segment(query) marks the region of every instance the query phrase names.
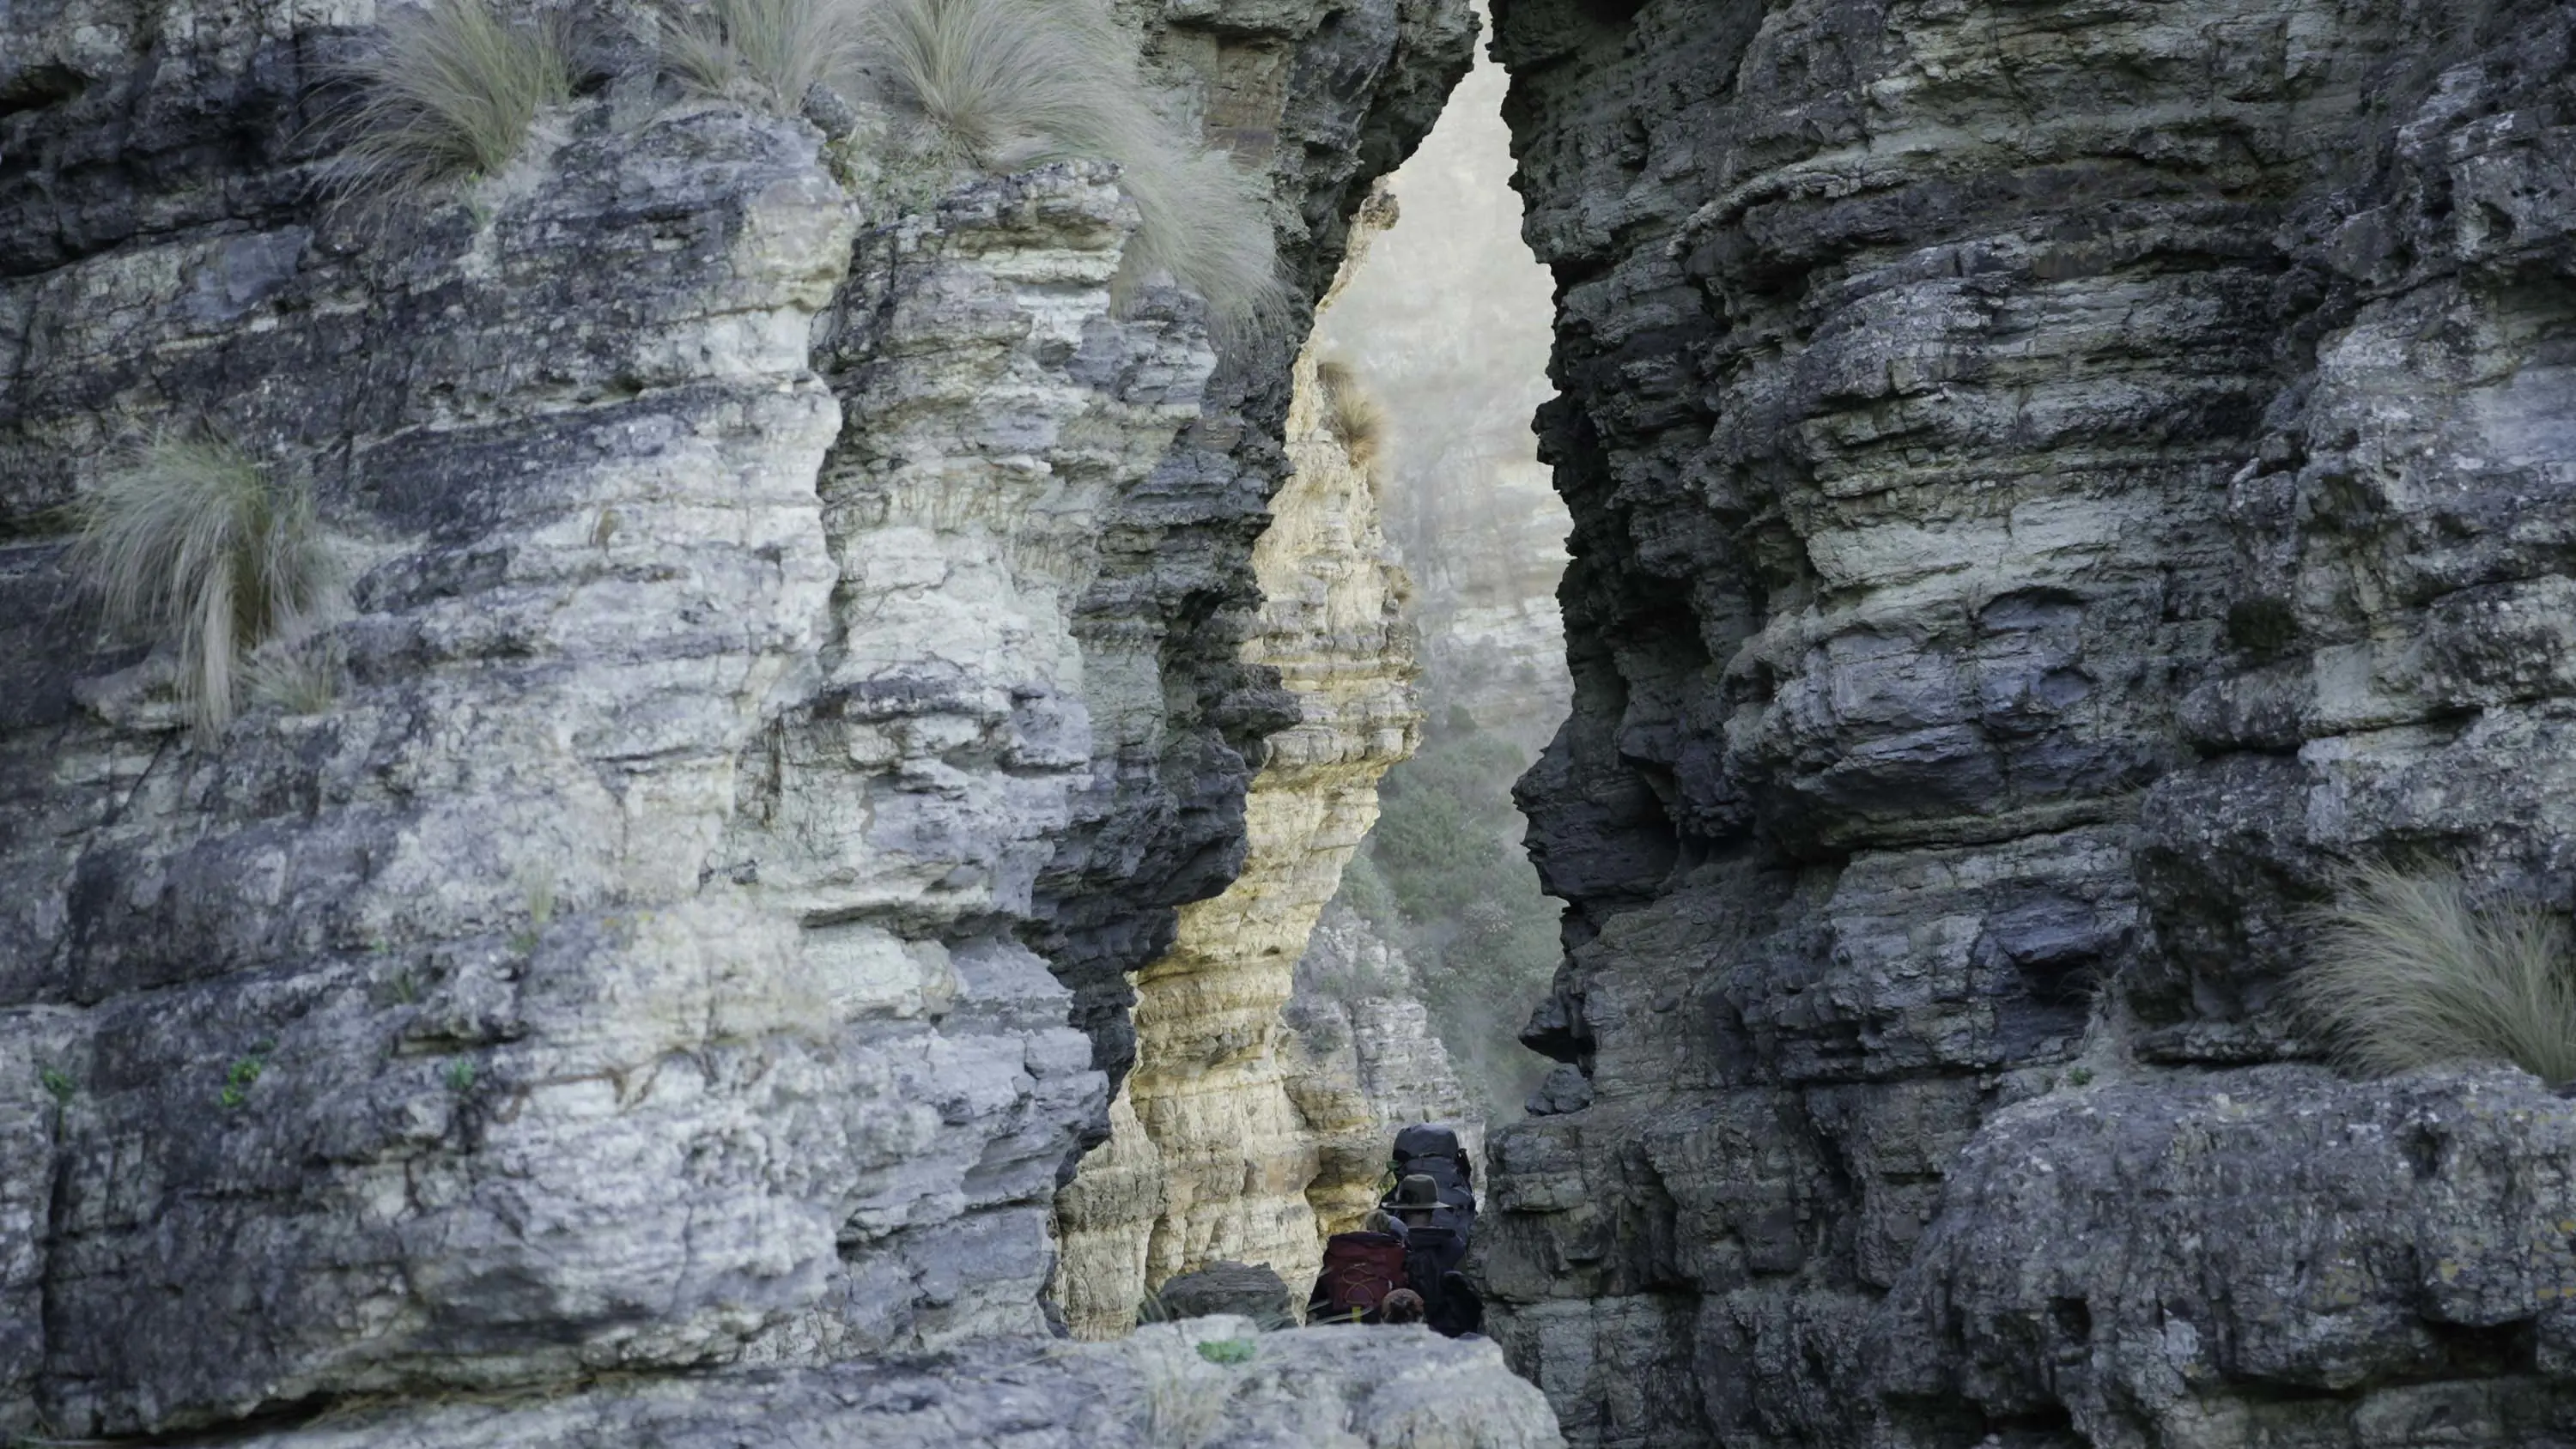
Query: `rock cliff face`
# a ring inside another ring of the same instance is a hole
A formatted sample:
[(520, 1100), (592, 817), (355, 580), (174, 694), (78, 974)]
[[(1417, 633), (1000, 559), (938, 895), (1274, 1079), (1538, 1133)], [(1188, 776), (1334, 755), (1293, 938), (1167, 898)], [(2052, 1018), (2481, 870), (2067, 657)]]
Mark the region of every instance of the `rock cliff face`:
[(2522, 1445), (2576, 1442), (2576, 1371), (2562, 1346), (2576, 1190), (2555, 1158), (2571, 1107), (2510, 1071), (2357, 1083), (2303, 1063), (2276, 998), (2295, 957), (2295, 916), (2341, 860), (2437, 858), (2521, 897), (2563, 906), (2571, 891), (2562, 600), (2576, 575), (2576, 436), (2567, 425), (2576, 300), (2565, 4), (1989, 3), (1504, 0), (1496, 16), (1531, 242), (1559, 279), (1557, 383), (1541, 432), (1576, 521), (1565, 601), (1576, 713), (1522, 788), (1544, 877), (1570, 903), (1568, 963), (1528, 1039), (1567, 1063), (1541, 1118), (1499, 1134), (1481, 1254), (1506, 1348), (1551, 1393), (1574, 1443), (1631, 1446)]
[(1346, 904), (1328, 906), (1308, 938), (1287, 1017), (1300, 1036), (1305, 1066), (1291, 1076), (1290, 1089), (1310, 1122), (1346, 1124), (1348, 1167), (1328, 1193), (1309, 1188), (1324, 1234), (1354, 1229), (1380, 1199), (1379, 1182), (1394, 1135), (1405, 1126), (1435, 1121), (1456, 1126), (1472, 1157), (1482, 1158), (1484, 1118), (1434, 1028), (1417, 974), (1401, 950)]
[(1272, 520), (1252, 552), (1263, 603), (1257, 632), (1243, 650), (1246, 663), (1275, 672), (1296, 706), (1296, 722), (1272, 736), (1244, 804), (1245, 853), (1240, 873), (1220, 896), (1182, 907), (1174, 945), (1136, 975), (1137, 1061), (1112, 1109), (1112, 1140), (1093, 1151), (1057, 1203), (1064, 1252), (1056, 1297), (1077, 1336), (1109, 1337), (1130, 1328), (1146, 1291), (1166, 1279), (1219, 1260), (1266, 1264), (1299, 1288), (1313, 1279), (1322, 1254), (1315, 1203), (1370, 1196), (1379, 1168), (1365, 1140), (1373, 1113), (1312, 1115), (1325, 1096), (1291, 1092), (1291, 1075), (1311, 1075), (1283, 1018), (1310, 929), (1338, 886), (1342, 869), (1375, 819), (1377, 778), (1414, 748), (1420, 721), (1402, 575), (1379, 526), (1374, 479), (1333, 428), (1311, 350), (1298, 358), (1285, 436), (1293, 472), (1271, 503)]
[[(1109, 286), (1135, 215), (1105, 168), (1081, 162), (962, 184), (916, 215), (854, 205), (810, 126), (658, 97), (630, 77), (548, 119), (517, 164), (454, 192), (365, 207), (316, 201), (315, 68), (365, 38), (368, 10), (173, 9), (146, 0), (0, 14), (0, 1055), (0, 1428), (68, 1436), (166, 1433), (378, 1406), (372, 1441), (526, 1444), (608, 1433), (675, 1445), (725, 1441), (752, 1404), (810, 1403), (825, 1438), (858, 1395), (914, 1393), (859, 1360), (1040, 1330), (1050, 1200), (1082, 1141), (1099, 1137), (1129, 1039), (1118, 978), (1236, 858), (1245, 754), (1275, 715), (1275, 685), (1233, 647), (1254, 596), (1245, 559), (1275, 480), (1290, 335), (1218, 357), (1179, 293), (1113, 308)], [(340, 698), (310, 714), (257, 709), (216, 735), (184, 733), (142, 649), (104, 638), (66, 583), (58, 507), (89, 487), (122, 437), (203, 421), (315, 484), (356, 565)], [(1275, 184), (1293, 285), (1316, 292), (1361, 191), (1418, 136), (1465, 55), (1464, 8), (1424, 3), (1155, 23), (1155, 49)], [(529, 1414), (405, 1407), (456, 1393), (570, 1390), (609, 1384)], [(1066, 1406), (1061, 1443), (1127, 1442)], [(1531, 1443), (1506, 1410), (1458, 1442)]]

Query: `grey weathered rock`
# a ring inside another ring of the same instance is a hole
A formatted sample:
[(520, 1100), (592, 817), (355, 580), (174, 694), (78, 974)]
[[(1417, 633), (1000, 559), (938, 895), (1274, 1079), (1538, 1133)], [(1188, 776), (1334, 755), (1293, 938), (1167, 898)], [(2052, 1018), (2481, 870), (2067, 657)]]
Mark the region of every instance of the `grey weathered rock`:
[[(608, 1393), (519, 1402), (459, 1403), (392, 1409), (356, 1407), (305, 1428), (226, 1440), (249, 1449), (551, 1449), (564, 1445), (613, 1445), (623, 1449), (683, 1449), (754, 1442), (789, 1449), (1109, 1449), (1244, 1446), (1248, 1449), (1559, 1449), (1561, 1442), (1542, 1397), (1508, 1372), (1491, 1343), (1454, 1343), (1416, 1329), (1328, 1328), (1258, 1335), (1249, 1319), (1220, 1316), (1145, 1330), (1117, 1345), (990, 1343), (938, 1359), (663, 1380)], [(1211, 1361), (1196, 1351), (1201, 1342), (1250, 1344), (1250, 1358), (1238, 1363)]]
[[(2576, 1115), (2525, 1075), (2508, 1070), (2354, 1084), (2310, 1068), (2274, 1066), (2199, 1080), (2162, 1075), (2051, 1094), (1997, 1114), (1953, 1166), (1941, 1211), (1862, 1346), (1866, 1378), (1886, 1400), (1965, 1399), (1994, 1419), (2063, 1417), (2077, 1443), (2558, 1444), (2576, 1425), (2575, 1318), (2562, 1300), (2576, 1273), (2564, 1209), (2576, 1147)], [(1915, 1428), (1894, 1442), (1944, 1442)]]
[(1201, 1318), (1219, 1314), (1232, 1314), (1259, 1321), (1291, 1320), (1295, 1309), (1286, 1283), (1267, 1265), (1217, 1260), (1194, 1272), (1167, 1279), (1155, 1293), (1163, 1311), (1173, 1319)]
[[(1228, 631), (1247, 601), (1245, 554), (1278, 471), (1275, 409), (1294, 328), (1219, 360), (1191, 299), (1163, 287), (1111, 304), (1133, 208), (1094, 162), (959, 182), (921, 212), (852, 203), (811, 126), (670, 99), (631, 79), (543, 119), (520, 161), (456, 188), (354, 205), (317, 195), (316, 65), (369, 40), (374, 13), (88, 1), (0, 16), (0, 970), (0, 1429), (125, 1436), (471, 1394), (567, 1395), (503, 1431), (504, 1408), (388, 1412), (417, 1442), (716, 1441), (764, 1404), (839, 1402), (839, 1389), (766, 1390), (741, 1370), (839, 1364), (1041, 1331), (1048, 1199), (1104, 1109), (1124, 1025), (1098, 985), (1188, 897), (1222, 885), (1268, 681), (1239, 667)], [(354, 556), (342, 695), (318, 714), (254, 710), (218, 736), (181, 734), (140, 644), (102, 638), (66, 585), (58, 515), (130, 435), (204, 420), (316, 485)], [(1421, 0), (1325, 32), (1318, 9), (1256, 45), (1217, 47), (1224, 16), (1149, 27), (1173, 71), (1228, 97), (1239, 132), (1313, 130), (1316, 145), (1248, 152), (1277, 181), (1296, 288), (1328, 273), (1349, 207), (1422, 130), (1472, 31), (1464, 6)]]
[[(1405, 1126), (1435, 1121), (1457, 1127), (1472, 1157), (1481, 1154), (1485, 1123), (1428, 1017), (1419, 982), (1404, 954), (1347, 905), (1335, 903), (1319, 919), (1297, 968), (1297, 990), (1287, 1013), (1311, 1060), (1311, 1068), (1295, 1086), (1303, 1098), (1356, 1089), (1354, 1106), (1367, 1125), (1352, 1135), (1354, 1148), (1365, 1152), (1361, 1184), (1366, 1205), (1373, 1206), (1381, 1190), (1377, 1185), (1394, 1134)], [(1334, 1108), (1307, 1107), (1310, 1117), (1334, 1116)]]
[[(1565, 601), (1575, 713), (1522, 790), (1546, 881), (1572, 904), (1567, 968), (1527, 1038), (1590, 1079), (1498, 1138), (1480, 1251), (1497, 1337), (1550, 1392), (1575, 1443), (1628, 1446), (2536, 1444), (2576, 1441), (2550, 1334), (2575, 1190), (2550, 1159), (2568, 1107), (2502, 1076), (2343, 1085), (2273, 1062), (2305, 1052), (2276, 1009), (2302, 905), (2341, 861), (2429, 854), (2521, 897), (2563, 904), (2571, 889), (2561, 626), (2576, 440), (2564, 425), (2576, 205), (2562, 180), (2571, 8), (2562, 3), (2299, 6), (2229, 0), (2088, 4), (1512, 0), (1496, 13), (1531, 243), (1560, 281), (1556, 381), (1540, 430), (1576, 524)], [(2448, 1140), (2422, 1178), (2389, 1170), (2412, 1121)]]

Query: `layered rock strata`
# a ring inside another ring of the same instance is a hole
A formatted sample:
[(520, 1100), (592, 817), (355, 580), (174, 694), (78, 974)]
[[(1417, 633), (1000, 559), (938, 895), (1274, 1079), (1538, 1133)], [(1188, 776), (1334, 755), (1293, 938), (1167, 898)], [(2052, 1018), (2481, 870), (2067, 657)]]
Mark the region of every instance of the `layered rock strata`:
[(1456, 1127), (1472, 1159), (1483, 1155), (1483, 1112), (1469, 1093), (1431, 1021), (1418, 978), (1403, 953), (1347, 905), (1336, 902), (1318, 919), (1298, 967), (1287, 1019), (1297, 1032), (1303, 1061), (1288, 1079), (1289, 1090), (1310, 1122), (1345, 1124), (1338, 1147), (1348, 1165), (1308, 1189), (1323, 1234), (1352, 1230), (1377, 1205), (1392, 1139), (1404, 1126), (1438, 1122)]
[(1565, 601), (1576, 713), (1521, 789), (1547, 886), (1570, 902), (1567, 965), (1527, 1039), (1567, 1063), (1534, 1120), (1499, 1134), (1480, 1250), (1498, 1337), (1555, 1401), (1574, 1443), (1610, 1446), (2520, 1445), (2576, 1442), (2576, 1375), (2559, 1345), (2576, 1191), (2554, 1159), (2571, 1107), (2510, 1071), (2359, 1083), (2305, 1065), (2278, 998), (2298, 955), (2296, 915), (2347, 861), (2456, 865), (2504, 895), (2563, 906), (2569, 892), (2557, 599), (2575, 574), (2576, 438), (2564, 426), (2576, 204), (2564, 182), (2571, 12), (2564, 4), (1691, 3), (1596, 6), (1515, 0), (1496, 8), (1531, 244), (1559, 278), (1558, 386), (1540, 427), (1576, 524)]
[[(1044, 924), (1030, 939), (1077, 995), (1076, 1020), (1095, 1041), (1094, 1062), (1116, 1084), (1134, 1058), (1131, 976), (1173, 944), (1177, 905), (1215, 895), (1243, 863), (1243, 796), (1269, 735), (1297, 723), (1298, 709), (1274, 675), (1243, 652), (1262, 627), (1249, 554), (1292, 467), (1283, 441), (1305, 326), (1267, 326), (1226, 348), (1195, 420), (1148, 479), (1122, 495), (1101, 521), (1101, 570), (1076, 610), (1074, 632), (1123, 703), (1095, 709), (1094, 777), (1040, 876), (1036, 894)], [(1209, 134), (1270, 182), (1281, 265), (1299, 305), (1320, 299), (1336, 276), (1365, 196), (1420, 141), (1470, 62), (1478, 21), (1463, 0), (1365, 0), (1348, 6), (1269, 0), (1159, 6), (1128, 0), (1114, 7), (1143, 36), (1148, 58)]]
[(1182, 907), (1175, 944), (1136, 975), (1137, 1060), (1112, 1111), (1112, 1140), (1092, 1152), (1059, 1200), (1057, 1218), (1064, 1255), (1056, 1296), (1076, 1335), (1105, 1338), (1131, 1326), (1145, 1293), (1165, 1279), (1222, 1259), (1268, 1265), (1293, 1285), (1312, 1280), (1322, 1249), (1310, 1193), (1335, 1198), (1369, 1190), (1377, 1169), (1338, 1140), (1374, 1118), (1315, 1120), (1288, 1087), (1301, 1057), (1283, 1018), (1307, 936), (1376, 815), (1376, 782), (1419, 738), (1411, 634), (1401, 614), (1405, 583), (1378, 523), (1374, 479), (1332, 428), (1312, 353), (1299, 357), (1287, 436), (1294, 471), (1272, 503), (1272, 521), (1252, 553), (1263, 600), (1260, 631), (1243, 651), (1247, 663), (1275, 672), (1297, 706), (1297, 722), (1272, 737), (1245, 801), (1246, 851), (1239, 875), (1220, 896)]
[(1391, 1146), (1392, 1128), (1424, 1122), (1454, 1122), (1472, 1142), (1481, 1142), (1477, 1112), (1442, 1044), (1429, 1025), (1418, 978), (1405, 954), (1348, 905), (1335, 902), (1319, 919), (1300, 963), (1291, 1015), (1315, 1056), (1350, 1052), (1350, 1069), (1320, 1074), (1355, 1084)]
[[(0, 1063), (0, 1428), (58, 1436), (170, 1434), (370, 1402), (428, 1443), (636, 1429), (655, 1443), (715, 1442), (739, 1413), (651, 1406), (770, 1402), (745, 1367), (835, 1364), (1041, 1330), (1049, 1203), (1082, 1140), (1101, 1135), (1126, 1017), (1093, 982), (1186, 896), (1221, 884), (1265, 676), (1238, 658), (1225, 621), (1275, 468), (1261, 398), (1285, 395), (1285, 337), (1218, 359), (1191, 298), (1161, 288), (1112, 304), (1134, 210), (1097, 163), (962, 183), (918, 215), (852, 203), (813, 127), (660, 96), (633, 75), (545, 119), (519, 162), (450, 191), (365, 204), (319, 200), (315, 80), (365, 15), (162, 12), (147, 3), (0, 16)], [(144, 648), (103, 637), (67, 578), (60, 515), (131, 436), (204, 424), (315, 484), (354, 569), (336, 702), (186, 733)], [(1256, 66), (1197, 31), (1230, 106), (1308, 144), (1250, 158), (1278, 182), (1295, 288), (1330, 263), (1357, 193), (1418, 134), (1470, 27), (1462, 9), (1431, 5), (1268, 19)], [(605, 1384), (522, 1421), (407, 1402)], [(876, 1379), (845, 1367), (774, 1402), (818, 1404)]]

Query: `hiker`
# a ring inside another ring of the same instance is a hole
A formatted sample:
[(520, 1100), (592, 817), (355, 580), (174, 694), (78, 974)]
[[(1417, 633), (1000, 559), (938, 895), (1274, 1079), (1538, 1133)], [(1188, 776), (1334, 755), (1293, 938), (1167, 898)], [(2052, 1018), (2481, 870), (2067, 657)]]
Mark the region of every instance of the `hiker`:
[(1467, 1246), (1465, 1226), (1472, 1221), (1472, 1212), (1443, 1201), (1439, 1183), (1428, 1173), (1415, 1173), (1404, 1178), (1388, 1201), (1387, 1212), (1405, 1227), (1407, 1285), (1425, 1300), (1427, 1322), (1447, 1337), (1474, 1330), (1482, 1324), (1482, 1303), (1460, 1270)]
[(1395, 1183), (1380, 1208), (1399, 1229), (1406, 1246), (1405, 1286), (1425, 1301), (1424, 1322), (1447, 1337), (1480, 1331), (1483, 1315), (1481, 1298), (1461, 1270), (1476, 1212), (1472, 1161), (1454, 1129), (1436, 1124), (1416, 1124), (1398, 1132), (1389, 1161)]
[(1452, 1129), (1424, 1123), (1400, 1131), (1389, 1160), (1396, 1184), (1358, 1231), (1334, 1234), (1325, 1243), (1324, 1261), (1308, 1303), (1308, 1322), (1422, 1323), (1451, 1338), (1480, 1329), (1483, 1303), (1461, 1269), (1476, 1209), (1470, 1160)]

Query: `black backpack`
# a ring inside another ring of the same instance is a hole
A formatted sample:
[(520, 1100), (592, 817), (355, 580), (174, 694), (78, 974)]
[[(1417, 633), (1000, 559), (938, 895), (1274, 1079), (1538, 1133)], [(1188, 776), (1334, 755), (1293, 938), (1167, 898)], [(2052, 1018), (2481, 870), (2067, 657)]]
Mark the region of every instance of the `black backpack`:
[(1399, 1177), (1411, 1172), (1427, 1173), (1441, 1180), (1444, 1188), (1453, 1185), (1472, 1190), (1472, 1165), (1454, 1129), (1437, 1124), (1419, 1124), (1401, 1130), (1396, 1137), (1392, 1154), (1392, 1163)]
[(1472, 1187), (1472, 1163), (1453, 1129), (1431, 1123), (1404, 1128), (1397, 1136), (1389, 1163), (1396, 1182), (1411, 1174), (1430, 1176), (1439, 1189), (1439, 1199), (1446, 1206), (1463, 1210), (1466, 1221), (1454, 1221), (1455, 1215), (1445, 1213), (1435, 1217), (1433, 1222), (1457, 1227), (1462, 1233), (1476, 1210), (1476, 1200)]

